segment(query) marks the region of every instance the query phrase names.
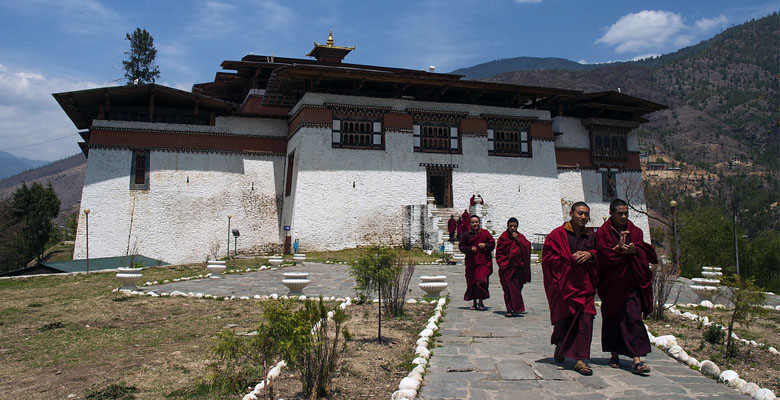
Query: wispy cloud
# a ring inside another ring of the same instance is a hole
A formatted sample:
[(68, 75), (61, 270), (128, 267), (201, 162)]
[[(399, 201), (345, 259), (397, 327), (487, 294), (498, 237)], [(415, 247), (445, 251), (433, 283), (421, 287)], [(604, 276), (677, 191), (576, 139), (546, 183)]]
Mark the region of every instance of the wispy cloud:
[(645, 10), (625, 15), (607, 29), (606, 33), (595, 42), (612, 46), (617, 54), (653, 50), (667, 50), (669, 46), (680, 47), (692, 44), (696, 40), (718, 28), (727, 25), (728, 19), (723, 15), (713, 18), (702, 18), (689, 25), (685, 24), (682, 14), (661, 10)]
[(521, 4), (535, 4), (540, 3), (544, 0), (515, 0), (516, 3)]
[[(48, 77), (36, 71), (12, 68), (0, 64), (0, 149), (16, 147), (45, 141), (75, 133), (75, 128), (50, 94), (57, 92), (79, 90), (107, 85), (102, 83)], [(39, 145), (13, 151), (14, 154), (33, 159), (53, 160), (77, 153), (76, 138), (72, 140), (63, 140)]]
[(206, 39), (214, 39), (223, 38), (233, 33), (238, 25), (235, 21), (239, 18), (240, 14), (235, 12), (236, 8), (230, 4), (213, 1), (204, 1), (197, 7), (198, 11), (195, 15), (194, 19), (189, 25), (189, 30), (197, 36), (201, 36)]

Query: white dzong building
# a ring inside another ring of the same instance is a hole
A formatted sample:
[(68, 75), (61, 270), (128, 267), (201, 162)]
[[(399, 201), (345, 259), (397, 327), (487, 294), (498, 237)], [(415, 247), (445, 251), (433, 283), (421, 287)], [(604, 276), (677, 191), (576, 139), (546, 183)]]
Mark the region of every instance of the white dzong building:
[[(471, 195), (478, 194), (484, 199), (492, 229), (501, 232), (509, 216), (519, 218), (519, 230), (530, 239), (551, 231), (566, 220), (571, 203), (583, 200), (591, 205), (592, 226), (600, 225), (612, 198), (628, 196), (633, 204), (644, 205), (636, 127), (645, 121), (641, 116), (666, 107), (617, 92), (585, 93), (578, 91), (465, 80), (459, 75), (345, 63), (341, 60), (354, 48), (335, 46), (331, 37), (325, 45), (316, 44), (306, 59), (249, 55), (238, 61), (224, 61), (213, 82), (196, 84), (190, 93), (156, 84), (107, 87), (53, 95), (80, 131), (87, 162), (74, 258), (86, 257), (85, 208), (89, 208), (89, 257), (121, 256), (134, 252), (171, 263), (201, 262), (212, 252), (226, 256), (228, 240), (241, 253), (287, 250), (296, 239), (304, 251), (333, 250), (374, 244), (439, 248), (441, 221), (468, 208)], [(632, 220), (649, 236), (647, 217), (632, 215)], [(241, 233), (235, 242), (227, 226)]]

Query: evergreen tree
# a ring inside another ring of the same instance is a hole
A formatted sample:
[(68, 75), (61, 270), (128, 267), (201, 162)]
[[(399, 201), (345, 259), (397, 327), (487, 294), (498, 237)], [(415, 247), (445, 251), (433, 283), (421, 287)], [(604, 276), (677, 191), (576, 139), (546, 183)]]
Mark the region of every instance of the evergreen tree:
[(156, 52), (154, 45), (154, 39), (145, 29), (137, 28), (132, 34), (126, 33), (126, 40), (130, 41), (130, 50), (124, 53), (129, 58), (122, 62), (128, 84), (139, 84), (154, 83), (160, 74), (159, 69), (155, 62)]
[(11, 201), (11, 210), (12, 218), (22, 225), (15, 241), (19, 253), (23, 255), (26, 262), (34, 258), (41, 259), (46, 248), (47, 243), (53, 231), (52, 219), (59, 214), (60, 201), (50, 184), (45, 188), (39, 183), (35, 182), (29, 188), (24, 183), (13, 195)]

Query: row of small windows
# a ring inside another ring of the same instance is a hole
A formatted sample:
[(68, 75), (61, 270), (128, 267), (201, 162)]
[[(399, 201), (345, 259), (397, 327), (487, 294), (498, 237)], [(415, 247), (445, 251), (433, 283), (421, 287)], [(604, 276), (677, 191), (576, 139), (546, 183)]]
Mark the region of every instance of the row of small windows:
[(627, 147), (626, 138), (618, 136), (610, 135), (595, 135), (594, 144), (594, 149), (606, 149), (620, 151), (627, 151)]

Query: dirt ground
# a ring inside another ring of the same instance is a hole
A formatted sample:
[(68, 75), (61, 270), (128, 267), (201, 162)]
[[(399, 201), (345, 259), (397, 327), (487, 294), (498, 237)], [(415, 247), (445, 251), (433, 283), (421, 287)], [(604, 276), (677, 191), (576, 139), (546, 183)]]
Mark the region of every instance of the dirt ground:
[[(208, 351), (220, 329), (229, 327), (237, 332), (248, 332), (256, 328), (261, 318), (260, 301), (221, 301), (186, 298), (160, 298), (129, 296), (110, 292), (118, 283), (111, 273), (37, 278), (18, 281), (0, 281), (0, 373), (0, 399), (69, 398), (84, 399), (89, 391), (116, 385), (135, 388), (134, 397), (140, 399), (237, 399), (236, 394), (212, 393), (202, 380), (208, 360)], [(416, 339), (433, 310), (433, 305), (408, 305), (408, 319), (383, 321), (383, 335), (388, 341), (380, 345), (376, 341), (376, 309), (370, 305), (354, 305), (346, 309), (351, 317), (347, 325), (354, 339), (348, 346), (347, 354), (334, 386), (337, 399), (388, 398), (410, 367)], [(145, 279), (156, 280), (203, 273), (200, 267), (169, 268), (144, 270)], [(276, 392), (284, 398), (294, 398), (301, 386), (289, 370), (285, 370)]]
[[(667, 314), (667, 320), (660, 322), (645, 320), (652, 333), (659, 335), (671, 334), (675, 336), (678, 343), (690, 356), (694, 357), (700, 361), (709, 359), (719, 366), (722, 371), (728, 369), (736, 371), (741, 378), (769, 389), (776, 393), (780, 392), (780, 357), (772, 354), (766, 349), (770, 346), (777, 347), (780, 343), (780, 312), (770, 311), (750, 323), (748, 327), (741, 325), (736, 325), (734, 331), (741, 338), (766, 344), (766, 348), (756, 348), (745, 345), (738, 341), (738, 354), (732, 357), (725, 357), (725, 346), (721, 344), (711, 344), (704, 339), (705, 328), (701, 327), (698, 322), (693, 322), (684, 318)], [(701, 316), (708, 316), (713, 322), (726, 324), (728, 311), (697, 308), (693, 309), (678, 307), (682, 312), (689, 311)]]

